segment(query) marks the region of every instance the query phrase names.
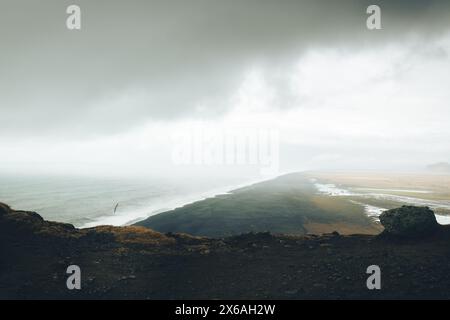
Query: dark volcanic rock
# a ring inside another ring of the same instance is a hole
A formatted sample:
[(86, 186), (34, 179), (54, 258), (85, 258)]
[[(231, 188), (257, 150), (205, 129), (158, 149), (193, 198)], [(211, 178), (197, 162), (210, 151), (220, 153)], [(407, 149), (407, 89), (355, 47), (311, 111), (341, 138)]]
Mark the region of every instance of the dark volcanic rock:
[[(34, 212), (16, 211), (0, 203), (0, 299), (149, 299), (153, 300), (176, 299), (421, 299), (450, 299), (450, 258), (448, 244), (450, 240), (450, 226), (442, 226), (436, 236), (398, 241), (388, 237), (379, 241), (372, 235), (345, 235), (299, 236), (273, 235), (269, 233), (253, 233), (220, 239), (195, 237), (185, 234), (162, 234), (143, 227), (130, 226), (124, 227), (102, 226), (86, 229), (77, 229), (72, 226), (44, 220)], [(384, 289), (380, 290), (366, 290), (366, 268), (373, 264), (382, 266)], [(66, 268), (74, 263), (82, 268), (82, 290), (76, 291), (68, 290)], [(398, 214), (401, 218), (400, 225), (404, 224), (403, 215), (413, 218), (411, 211), (431, 211), (425, 208), (406, 208), (383, 215), (392, 226)]]
[(10, 208), (8, 205), (1, 203), (0, 204), (0, 217), (2, 217), (6, 215), (6, 214), (10, 212), (11, 209)]
[(385, 235), (389, 235), (405, 237), (418, 237), (433, 234), (438, 229), (439, 225), (436, 220), (434, 212), (427, 207), (403, 206), (402, 207), (385, 211), (380, 216), (380, 221), (385, 229), (383, 233)]

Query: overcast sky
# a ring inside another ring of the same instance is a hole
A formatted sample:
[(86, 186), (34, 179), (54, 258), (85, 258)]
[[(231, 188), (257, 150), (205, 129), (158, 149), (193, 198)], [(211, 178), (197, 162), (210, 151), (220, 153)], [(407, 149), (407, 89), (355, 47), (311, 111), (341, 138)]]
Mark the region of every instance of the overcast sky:
[[(276, 132), (280, 172), (309, 169), (417, 169), (430, 163), (450, 160), (450, 1), (394, 1), (206, 0), (124, 1), (0, 0), (0, 165), (2, 171), (93, 173), (121, 172), (125, 174), (198, 172), (211, 173), (234, 170), (234, 166), (182, 165), (174, 163), (173, 154), (180, 144), (174, 138), (193, 134), (199, 128), (206, 135), (219, 135), (230, 131)], [(66, 26), (66, 7), (75, 3), (81, 7), (81, 30), (68, 30)], [(371, 3), (381, 6), (382, 30), (368, 30), (366, 9)]]

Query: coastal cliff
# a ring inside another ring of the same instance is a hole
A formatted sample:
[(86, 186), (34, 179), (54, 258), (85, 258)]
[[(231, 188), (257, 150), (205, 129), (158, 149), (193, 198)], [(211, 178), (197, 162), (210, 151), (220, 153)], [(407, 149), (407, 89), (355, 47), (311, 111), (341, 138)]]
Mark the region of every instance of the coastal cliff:
[[(450, 298), (450, 228), (439, 225), (424, 237), (398, 237), (367, 235), (352, 235), (344, 236), (337, 233), (301, 236), (273, 235), (269, 233), (249, 233), (231, 237), (219, 238), (196, 237), (185, 234), (161, 233), (137, 226), (123, 227), (102, 226), (86, 229), (76, 229), (72, 225), (46, 221), (38, 213), (14, 210), (4, 204), (0, 204), (0, 299), (9, 299), (230, 299), (345, 299), (366, 298), (370, 299), (419, 298)], [(82, 282), (81, 290), (68, 290), (66, 286), (67, 277), (66, 270), (69, 265), (77, 265), (81, 268)], [(381, 290), (368, 290), (366, 286), (367, 277), (366, 270), (369, 265), (379, 265), (381, 270)], [(398, 225), (392, 214), (387, 217)]]

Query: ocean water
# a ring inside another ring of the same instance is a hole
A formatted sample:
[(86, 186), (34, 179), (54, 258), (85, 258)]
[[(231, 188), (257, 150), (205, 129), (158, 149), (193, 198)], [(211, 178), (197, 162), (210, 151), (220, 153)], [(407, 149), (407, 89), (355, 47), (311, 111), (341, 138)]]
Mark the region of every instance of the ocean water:
[[(228, 181), (185, 181), (179, 182), (157, 179), (100, 179), (81, 177), (42, 176), (17, 176), (1, 174), (0, 179), (0, 202), (4, 202), (15, 209), (33, 211), (37, 212), (47, 220), (70, 223), (78, 227), (91, 227), (104, 224), (120, 226), (133, 223), (158, 213), (179, 207), (192, 202), (223, 193), (248, 183), (236, 180)], [(119, 204), (114, 214), (114, 207)]]
[[(348, 200), (363, 207), (366, 215), (377, 220), (380, 214), (388, 209), (375, 206), (364, 203), (364, 199), (374, 199), (395, 201), (406, 205), (425, 206), (429, 207), (432, 209), (442, 209), (450, 211), (450, 201), (444, 200), (436, 200), (422, 199), (419, 197), (411, 197), (388, 194), (392, 191), (397, 192), (397, 191), (421, 194), (428, 193), (433, 193), (430, 191), (403, 189), (401, 189), (357, 188), (359, 189), (349, 190), (333, 184), (326, 184), (318, 183), (316, 179), (312, 179), (311, 181), (315, 186), (318, 193), (333, 197), (344, 196), (359, 197), (361, 201)], [(450, 224), (450, 216), (446, 215), (435, 214), (437, 222), (443, 225), (447, 225)]]

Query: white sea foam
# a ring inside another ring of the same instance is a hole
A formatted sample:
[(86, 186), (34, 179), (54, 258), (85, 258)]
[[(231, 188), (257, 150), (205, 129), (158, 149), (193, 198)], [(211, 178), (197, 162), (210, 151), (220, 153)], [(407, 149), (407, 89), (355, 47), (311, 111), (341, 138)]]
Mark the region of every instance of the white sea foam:
[[(445, 209), (450, 210), (450, 201), (444, 200), (432, 200), (413, 197), (394, 195), (386, 192), (396, 192), (400, 191), (414, 193), (430, 193), (430, 191), (420, 190), (398, 189), (383, 189), (361, 188), (349, 190), (342, 187), (338, 187), (333, 184), (324, 184), (318, 183), (316, 179), (312, 180), (318, 192), (318, 193), (334, 197), (345, 196), (359, 197), (362, 201), (349, 200), (352, 202), (364, 207), (365, 212), (368, 216), (377, 220), (380, 214), (387, 209), (371, 205), (364, 203), (364, 198), (368, 199), (387, 200), (398, 202), (410, 205), (422, 206), (426, 206), (432, 209)], [(441, 215), (435, 214), (437, 222), (444, 225), (450, 224), (450, 216)], [(365, 192), (359, 193), (354, 191), (356, 190), (373, 191), (379, 191), (377, 192)]]
[[(93, 227), (99, 225), (113, 225), (117, 226), (126, 225), (142, 220), (152, 215), (169, 210), (200, 200), (229, 192), (231, 190), (248, 185), (257, 181), (241, 178), (232, 178), (225, 180), (178, 181), (158, 179), (101, 179), (81, 177), (30, 176), (2, 175), (0, 177), (0, 201), (7, 203), (14, 208), (18, 209), (38, 212), (44, 219), (54, 221), (69, 223), (79, 228)], [(119, 206), (114, 214), (114, 209), (117, 202)], [(247, 183), (240, 183), (246, 179)]]
[(332, 184), (328, 184), (314, 183), (315, 186), (319, 192), (319, 193), (324, 194), (331, 196), (348, 196), (357, 195), (350, 191), (336, 186), (337, 185)]
[(100, 225), (106, 225), (121, 226), (130, 225), (143, 220), (153, 215), (178, 208), (194, 202), (221, 195), (229, 194), (231, 191), (248, 185), (255, 182), (218, 188), (202, 193), (193, 194), (175, 199), (150, 205), (134, 210), (126, 210), (122, 212), (118, 211), (115, 215), (107, 215), (101, 216), (90, 222), (84, 224), (79, 227), (84, 228), (88, 228)]

